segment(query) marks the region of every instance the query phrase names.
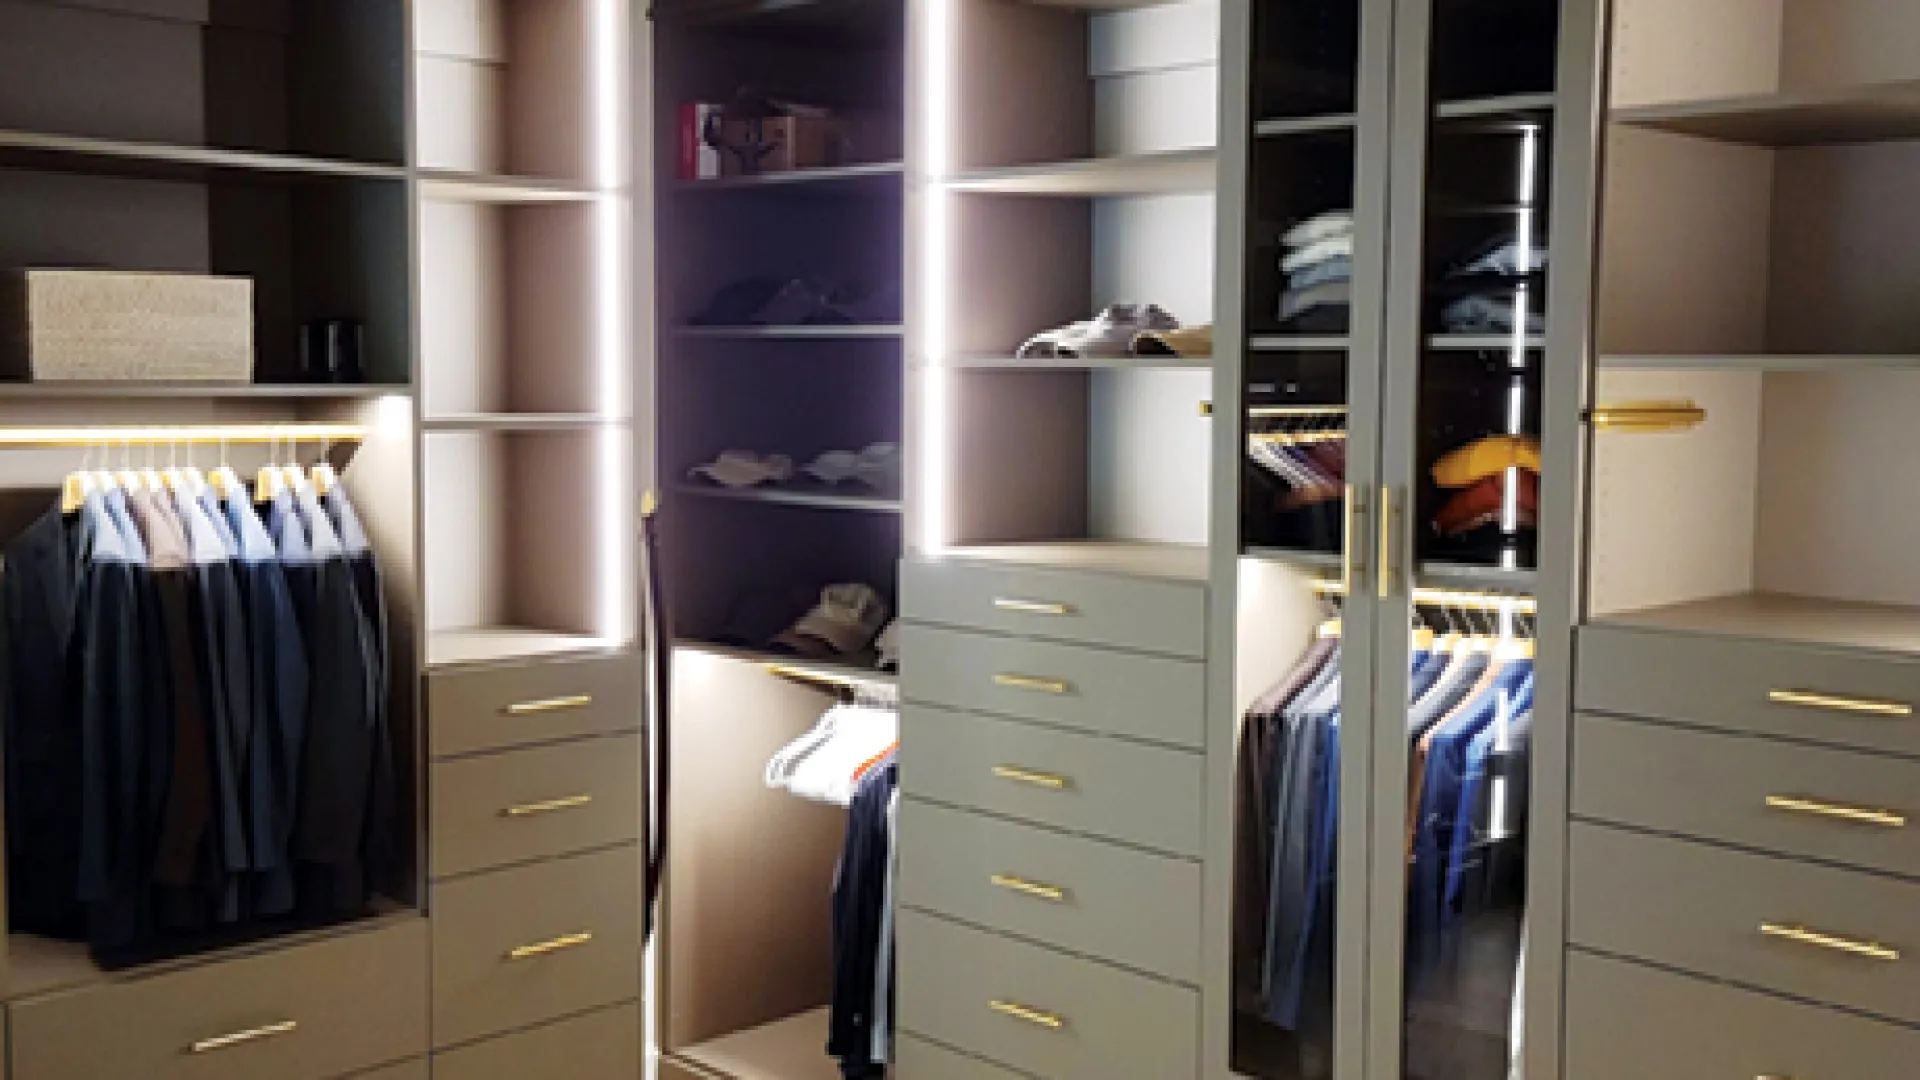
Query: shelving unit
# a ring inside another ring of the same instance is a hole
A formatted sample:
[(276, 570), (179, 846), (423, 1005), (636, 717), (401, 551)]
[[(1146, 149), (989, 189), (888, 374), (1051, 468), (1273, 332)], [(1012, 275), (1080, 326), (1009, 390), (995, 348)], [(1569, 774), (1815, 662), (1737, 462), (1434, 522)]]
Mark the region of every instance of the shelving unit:
[(770, 325), (724, 326), (691, 325), (675, 328), (675, 336), (692, 339), (737, 340), (832, 340), (885, 339), (902, 337), (905, 328), (898, 324), (861, 325), (857, 324), (819, 324), (815, 325)]
[(1611, 118), (1620, 124), (1719, 141), (1769, 147), (1834, 145), (1920, 138), (1920, 81), (1903, 81), (1633, 106), (1614, 110)]
[(737, 488), (690, 483), (679, 486), (678, 491), (689, 497), (766, 503), (825, 510), (846, 510), (883, 513), (899, 513), (903, 509), (900, 500), (831, 490), (812, 490), (773, 486)]
[(1211, 192), (1214, 186), (1214, 156), (1210, 147), (1077, 160), (968, 170), (952, 176), (944, 186), (958, 192), (1070, 197), (1100, 197)]
[(787, 188), (806, 189), (822, 195), (845, 196), (867, 188), (883, 190), (904, 174), (904, 163), (899, 160), (848, 165), (815, 167), (767, 173), (726, 176), (702, 179), (677, 179), (674, 183), (675, 190), (683, 192), (722, 192), (743, 189), (770, 188)]

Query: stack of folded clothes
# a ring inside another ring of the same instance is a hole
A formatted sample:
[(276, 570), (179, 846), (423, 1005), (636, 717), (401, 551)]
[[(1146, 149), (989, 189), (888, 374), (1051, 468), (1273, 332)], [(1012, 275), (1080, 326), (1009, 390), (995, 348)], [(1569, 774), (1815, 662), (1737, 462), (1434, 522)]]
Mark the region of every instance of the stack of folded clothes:
[(1449, 334), (1538, 334), (1544, 332), (1545, 273), (1548, 249), (1536, 238), (1525, 237), (1512, 228), (1483, 245), (1445, 274), (1437, 290), (1442, 325)]
[[(1506, 536), (1537, 528), (1540, 452), (1538, 441), (1530, 436), (1500, 435), (1482, 438), (1454, 449), (1435, 463), (1430, 471), (1435, 484), (1449, 493), (1431, 522), (1437, 537), (1461, 549), (1501, 547)], [(1507, 520), (1510, 498), (1512, 519)]]
[(1287, 283), (1280, 297), (1277, 316), (1284, 329), (1294, 333), (1343, 333), (1348, 329), (1351, 303), (1354, 242), (1354, 219), (1351, 210), (1328, 211), (1294, 225), (1281, 240), (1287, 249), (1279, 265)]

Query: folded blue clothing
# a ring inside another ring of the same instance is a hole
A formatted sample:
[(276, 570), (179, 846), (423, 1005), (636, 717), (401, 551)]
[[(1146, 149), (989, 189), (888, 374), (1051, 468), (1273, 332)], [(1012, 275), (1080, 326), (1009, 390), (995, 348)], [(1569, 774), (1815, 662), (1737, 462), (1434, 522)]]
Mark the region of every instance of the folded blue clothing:
[(1298, 291), (1326, 283), (1351, 281), (1354, 261), (1351, 256), (1336, 256), (1300, 269), (1289, 275), (1287, 284), (1290, 291)]
[(1476, 293), (1454, 300), (1441, 310), (1441, 320), (1447, 332), (1461, 334), (1507, 334), (1516, 332), (1524, 321), (1524, 332), (1530, 334), (1545, 333), (1545, 322), (1543, 314), (1531, 311), (1522, 311), (1515, 295)]
[(1511, 232), (1487, 243), (1470, 255), (1450, 273), (1450, 277), (1466, 277), (1480, 275), (1496, 275), (1506, 277), (1516, 277), (1536, 273), (1546, 268), (1548, 261), (1548, 248), (1536, 238), (1523, 244), (1518, 232)]

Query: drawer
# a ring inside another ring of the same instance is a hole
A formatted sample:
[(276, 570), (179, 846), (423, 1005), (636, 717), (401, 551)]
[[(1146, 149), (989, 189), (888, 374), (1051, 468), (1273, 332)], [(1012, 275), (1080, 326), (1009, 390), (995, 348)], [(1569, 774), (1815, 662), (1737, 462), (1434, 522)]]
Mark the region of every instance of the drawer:
[(1009, 939), (909, 909), (898, 915), (898, 1022), (902, 1030), (1048, 1080), (1164, 1080), (1198, 1075), (1199, 999), (1193, 990)]
[(921, 705), (909, 705), (902, 713), (902, 753), (909, 761), (939, 762), (939, 769), (910, 769), (902, 776), (907, 794), (1196, 858), (1203, 851), (1204, 760), (1201, 755)]
[(349, 1074), (423, 1054), (427, 1040), (427, 920), (415, 918), (387, 927), (185, 969), (16, 1002), (11, 1010), (13, 1076), (19, 1080), (66, 1080), (89, 1077), (153, 1080), (317, 1080)]
[(1679, 721), (1865, 749), (1920, 756), (1920, 662), (1864, 653), (1772, 642), (1606, 626), (1587, 626), (1578, 633), (1576, 705), (1580, 709)]
[(1569, 955), (1566, 976), (1566, 1080), (1748, 1080), (1752, 1078), (1845, 1078), (1849, 1080), (1910, 1080), (1920, 1056), (1920, 1031), (1611, 959), (1576, 952)]
[(430, 842), (432, 873), (437, 877), (636, 840), (640, 827), (641, 739), (636, 735), (597, 738), (436, 763), (432, 767)]
[(915, 662), (903, 666), (902, 691), (910, 701), (1057, 723), (1063, 726), (1197, 749), (1204, 745), (1204, 664), (1081, 647), (911, 625), (903, 627), (903, 649)]
[(536, 1077), (563, 1077), (567, 1080), (638, 1080), (641, 1076), (640, 1036), (642, 1020), (639, 1004), (626, 1004), (516, 1034), (488, 1040), (436, 1055), (433, 1069), (435, 1080), (525, 1080)]
[(1205, 587), (1198, 582), (956, 560), (909, 560), (904, 563), (901, 594), (904, 618), (913, 621), (1199, 659), (1205, 656), (1207, 598)]
[(642, 660), (630, 652), (592, 658), (530, 662), (518, 665), (432, 672), (428, 677), (429, 750), (436, 758), (589, 735), (637, 730), (641, 726), (639, 684)]
[(1162, 856), (907, 799), (900, 807), (900, 874), (897, 886), (902, 903), (998, 931), (1189, 983), (1199, 979), (1201, 868), (1197, 862)]
[(445, 1047), (640, 996), (640, 862), (637, 848), (629, 847), (475, 876), (436, 886), (433, 922), (433, 1034), (435, 1046)]
[(1579, 816), (1920, 878), (1920, 762), (1656, 724), (1581, 715), (1575, 733), (1573, 810)]
[(897, 1075), (915, 1080), (1028, 1080), (1025, 1076), (909, 1035), (896, 1037), (894, 1070)]
[(1920, 1021), (1920, 886), (1888, 878), (1576, 822), (1570, 833), (1570, 938), (1577, 945), (1906, 1022)]
[(424, 1057), (411, 1061), (393, 1065), (368, 1072), (356, 1074), (348, 1080), (429, 1080), (430, 1072), (428, 1061)]

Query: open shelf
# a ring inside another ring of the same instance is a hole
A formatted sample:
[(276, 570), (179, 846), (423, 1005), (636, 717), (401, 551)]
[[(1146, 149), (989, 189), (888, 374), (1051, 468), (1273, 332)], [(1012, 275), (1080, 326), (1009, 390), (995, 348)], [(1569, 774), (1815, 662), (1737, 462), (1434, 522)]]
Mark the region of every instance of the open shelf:
[(1207, 548), (1203, 545), (1114, 540), (1088, 540), (1073, 542), (1025, 542), (959, 546), (945, 549), (939, 557), (997, 564), (1107, 573), (1125, 576), (1204, 582), (1209, 572)]
[(427, 667), (434, 668), (466, 666), (612, 651), (616, 646), (602, 639), (587, 635), (552, 632), (521, 627), (493, 627), (437, 630), (429, 634), (427, 644)]
[(904, 336), (904, 327), (898, 324), (819, 324), (815, 325), (761, 325), (727, 326), (685, 325), (676, 328), (673, 333), (679, 337), (693, 339), (739, 340), (744, 339), (808, 340), (895, 338)]
[(1350, 339), (1343, 335), (1300, 335), (1271, 334), (1253, 336), (1249, 341), (1249, 348), (1254, 351), (1329, 351), (1344, 350), (1350, 347)]
[(161, 180), (198, 181), (214, 178), (283, 182), (305, 176), (357, 179), (403, 179), (407, 173), (403, 167), (296, 155), (149, 142), (116, 140), (19, 130), (0, 130), (0, 167)]
[(1550, 114), (1555, 106), (1555, 95), (1548, 93), (1528, 93), (1440, 102), (1435, 109), (1435, 115), (1442, 120), (1484, 119), (1493, 120), (1537, 120), (1544, 114)]
[(848, 493), (844, 491), (797, 489), (768, 486), (745, 488), (732, 488), (686, 481), (676, 488), (681, 493), (693, 497), (745, 502), (754, 502), (826, 510), (844, 510), (877, 513), (900, 513), (904, 509), (901, 500), (874, 495)]
[(1595, 622), (1670, 631), (1752, 638), (1780, 642), (1920, 654), (1920, 608), (1851, 602), (1755, 592), (1735, 594), (1647, 609), (1622, 611), (1599, 618)]
[(1536, 591), (1538, 576), (1536, 570), (1521, 568), (1514, 569), (1432, 560), (1428, 560), (1415, 565), (1413, 576), (1417, 586), (1424, 588), (1468, 590), (1530, 595)]
[(1216, 153), (1211, 147), (1164, 152), (971, 170), (957, 174), (944, 181), (947, 188), (964, 192), (1015, 195), (1085, 197), (1167, 194), (1211, 191), (1215, 185)]
[(548, 179), (465, 172), (448, 169), (422, 169), (417, 172), (420, 196), (426, 200), (502, 204), (589, 202), (597, 196), (592, 189)]
[(1356, 128), (1358, 121), (1357, 115), (1352, 113), (1332, 114), (1291, 118), (1274, 118), (1257, 121), (1254, 128), (1255, 136), (1261, 138), (1314, 134), (1330, 132), (1350, 132)]
[(1427, 348), (1437, 351), (1505, 351), (1513, 349), (1517, 343), (1527, 351), (1546, 348), (1546, 335), (1462, 334), (1442, 334), (1428, 337)]
[(1693, 370), (1716, 369), (1761, 371), (1804, 372), (1920, 368), (1920, 355), (1880, 354), (1823, 355), (1782, 353), (1777, 354), (1721, 355), (1602, 355), (1597, 363), (1604, 370)]
[(837, 1060), (824, 1054), (830, 1021), (829, 1010), (822, 1008), (678, 1050), (672, 1055), (717, 1080), (840, 1080), (841, 1073)]
[(831, 188), (836, 192), (849, 189), (857, 190), (896, 184), (905, 174), (905, 164), (901, 160), (837, 166), (798, 169), (758, 174), (675, 181), (674, 189), (683, 193), (769, 189)]
[(423, 418), (422, 427), (428, 431), (453, 432), (525, 432), (587, 430), (622, 423), (621, 419), (594, 413), (504, 413), (450, 414)]
[(968, 356), (945, 359), (941, 365), (955, 369), (1060, 371), (1209, 370), (1212, 362), (1212, 357), (1143, 356), (1137, 357), (1084, 358), (1028, 358), (989, 356)]
[(352, 400), (410, 395), (411, 387), (399, 384), (304, 384), (156, 382), (78, 382), (0, 383), (0, 399), (130, 398), (145, 399), (264, 400), (287, 399), (314, 400)]
[(898, 678), (895, 673), (856, 664), (815, 659), (779, 653), (695, 640), (683, 639), (675, 642), (674, 648), (791, 671), (804, 676), (817, 676), (821, 681), (857, 683), (884, 686), (897, 684)]
[(1778, 147), (1853, 143), (1920, 138), (1920, 81), (1901, 81), (1824, 90), (1789, 92), (1637, 106), (1613, 110), (1610, 118), (1616, 123), (1729, 142)]
[(1251, 545), (1244, 548), (1243, 555), (1247, 558), (1265, 562), (1282, 564), (1306, 571), (1317, 576), (1330, 577), (1340, 573), (1344, 565), (1344, 559), (1339, 553), (1314, 550), (1286, 548), (1257, 545)]

